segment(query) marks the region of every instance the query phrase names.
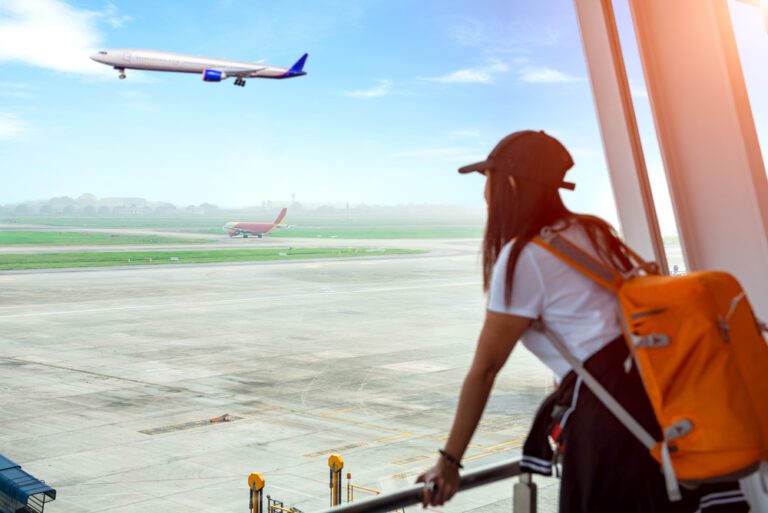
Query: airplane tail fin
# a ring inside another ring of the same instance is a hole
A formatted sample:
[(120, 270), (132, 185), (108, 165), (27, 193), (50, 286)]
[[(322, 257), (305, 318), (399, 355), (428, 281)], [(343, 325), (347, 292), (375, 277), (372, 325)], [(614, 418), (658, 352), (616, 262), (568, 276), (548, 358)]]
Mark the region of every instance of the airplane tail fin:
[(304, 74), (303, 69), (307, 59), (309, 53), (305, 53), (289, 70), (289, 74), (293, 75)]
[(287, 208), (282, 208), (278, 216), (273, 224), (277, 225), (281, 224), (285, 217), (287, 213)]
[(291, 68), (286, 71), (281, 75), (271, 78), (278, 78), (282, 79), (302, 76), (307, 74), (303, 69), (307, 59), (308, 55), (306, 52)]

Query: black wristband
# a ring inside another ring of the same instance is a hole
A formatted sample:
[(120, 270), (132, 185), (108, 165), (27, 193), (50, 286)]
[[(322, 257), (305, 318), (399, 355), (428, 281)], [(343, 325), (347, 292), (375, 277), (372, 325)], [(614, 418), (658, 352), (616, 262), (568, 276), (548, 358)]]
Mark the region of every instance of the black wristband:
[(460, 460), (449, 454), (444, 450), (443, 449), (439, 449), (438, 451), (441, 456), (446, 459), (449, 463), (453, 464), (459, 468), (459, 469), (463, 469), (464, 468), (462, 464), (461, 465)]

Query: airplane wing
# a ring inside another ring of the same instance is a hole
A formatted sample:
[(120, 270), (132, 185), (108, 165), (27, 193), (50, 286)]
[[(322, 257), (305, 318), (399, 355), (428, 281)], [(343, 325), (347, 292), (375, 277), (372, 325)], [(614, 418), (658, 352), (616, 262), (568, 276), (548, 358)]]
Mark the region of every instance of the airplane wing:
[(266, 66), (261, 67), (249, 69), (238, 69), (234, 70), (228, 69), (224, 69), (216, 70), (225, 74), (229, 77), (241, 77), (248, 78), (252, 74), (260, 71), (266, 68)]

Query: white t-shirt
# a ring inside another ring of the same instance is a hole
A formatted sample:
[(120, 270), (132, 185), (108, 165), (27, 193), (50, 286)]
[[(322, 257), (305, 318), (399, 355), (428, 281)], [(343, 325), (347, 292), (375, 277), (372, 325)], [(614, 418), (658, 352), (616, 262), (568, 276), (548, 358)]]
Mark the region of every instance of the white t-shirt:
[[(512, 245), (511, 241), (502, 248), (492, 274), (487, 309), (491, 311), (536, 319), (541, 317), (550, 330), (558, 336), (576, 358), (583, 361), (621, 334), (621, 329), (618, 322), (616, 300), (614, 295), (534, 243), (528, 243), (521, 252), (515, 268), (510, 307), (505, 305), (504, 298), (507, 265)], [(559, 381), (570, 370), (570, 366), (545, 337), (537, 331), (530, 329), (520, 338), (524, 345), (557, 375)], [(574, 223), (560, 233), (583, 249), (597, 256), (587, 235), (579, 224)]]

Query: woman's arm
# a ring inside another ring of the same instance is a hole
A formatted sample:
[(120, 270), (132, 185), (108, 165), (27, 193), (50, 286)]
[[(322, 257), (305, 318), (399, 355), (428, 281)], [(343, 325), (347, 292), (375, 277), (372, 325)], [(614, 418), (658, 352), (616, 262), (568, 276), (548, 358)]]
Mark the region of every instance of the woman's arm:
[[(482, 415), (496, 376), (508, 358), (517, 341), (531, 324), (533, 319), (488, 311), (479, 338), (473, 361), (462, 388), (456, 413), (449, 437), (444, 449), (446, 453), (457, 460), (462, 458)], [(432, 505), (441, 505), (455, 494), (459, 482), (458, 467), (442, 456), (433, 467), (418, 477), (417, 482), (434, 483), (434, 491), (426, 486), (422, 498), (423, 506)]]

